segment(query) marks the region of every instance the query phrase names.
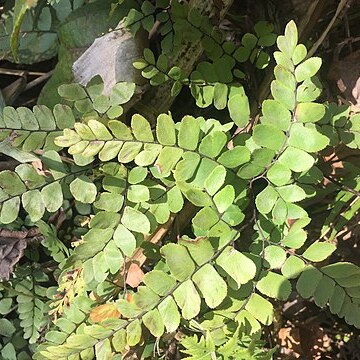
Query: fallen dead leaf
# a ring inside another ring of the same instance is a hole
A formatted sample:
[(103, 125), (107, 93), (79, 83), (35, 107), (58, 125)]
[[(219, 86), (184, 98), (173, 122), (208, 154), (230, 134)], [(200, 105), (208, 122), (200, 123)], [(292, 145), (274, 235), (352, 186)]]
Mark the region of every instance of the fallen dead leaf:
[(135, 288), (139, 286), (139, 285), (143, 280), (145, 274), (137, 263), (131, 263), (127, 272), (126, 281), (127, 284), (133, 288)]

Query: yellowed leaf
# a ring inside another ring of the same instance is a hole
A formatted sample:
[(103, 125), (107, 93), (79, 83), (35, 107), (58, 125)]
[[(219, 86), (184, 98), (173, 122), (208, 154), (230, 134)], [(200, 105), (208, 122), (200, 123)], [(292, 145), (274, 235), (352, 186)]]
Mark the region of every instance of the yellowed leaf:
[(103, 304), (96, 307), (90, 312), (90, 319), (95, 323), (97, 323), (107, 319), (114, 318), (119, 318), (121, 314), (118, 310), (115, 304), (109, 303), (105, 304)]

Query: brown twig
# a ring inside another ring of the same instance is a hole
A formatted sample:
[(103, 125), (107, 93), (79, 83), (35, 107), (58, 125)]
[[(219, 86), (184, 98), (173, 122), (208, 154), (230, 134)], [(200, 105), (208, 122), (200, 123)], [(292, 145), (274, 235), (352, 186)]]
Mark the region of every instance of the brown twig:
[(352, 0), (341, 0), (339, 3), (335, 13), (328, 25), (318, 40), (317, 40), (308, 53), (307, 58), (311, 57), (316, 52), (327, 36), (335, 22), (338, 17), (339, 17), (343, 10), (346, 10), (345, 7), (349, 7)]

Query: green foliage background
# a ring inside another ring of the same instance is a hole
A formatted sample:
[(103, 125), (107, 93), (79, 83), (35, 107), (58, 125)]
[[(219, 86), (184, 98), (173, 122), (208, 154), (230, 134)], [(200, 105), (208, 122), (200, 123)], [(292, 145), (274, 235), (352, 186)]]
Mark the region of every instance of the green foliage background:
[[(37, 227), (41, 235), (35, 250), (28, 244), (26, 258), (7, 281), (0, 284), (0, 307), (1, 355), (7, 359), (37, 359), (123, 359), (134, 349), (144, 358), (163, 358), (172, 334), (181, 330), (180, 349), (186, 359), (271, 359), (275, 349), (267, 349), (261, 338), (261, 329), (272, 324), (274, 317), (274, 301), (286, 301), (294, 290), (354, 326), (360, 327), (360, 267), (347, 262), (325, 262), (337, 249), (332, 240), (308, 243), (306, 227), (312, 222), (306, 206), (323, 194), (322, 151), (343, 144), (353, 149), (359, 149), (359, 115), (353, 115), (347, 107), (317, 102), (322, 90), (317, 75), (323, 61), (317, 57), (308, 57), (306, 47), (299, 43), (295, 22), (287, 24), (284, 35), (276, 36), (271, 25), (265, 22), (257, 23), (253, 34), (244, 34), (238, 47), (231, 42), (198, 11), (176, 1), (157, 1), (157, 7), (147, 0), (141, 4), (121, 1), (111, 11), (130, 9), (124, 23), (134, 34), (141, 28), (150, 31), (157, 19), (161, 24), (162, 52), (157, 58), (150, 49), (145, 49), (143, 58), (133, 62), (154, 87), (170, 82), (172, 95), (177, 96), (183, 87), (189, 87), (198, 107), (213, 107), (226, 111), (226, 122), (189, 115), (175, 120), (170, 113), (159, 114), (155, 125), (139, 113), (132, 115), (129, 125), (123, 119), (124, 105), (132, 99), (136, 90), (136, 84), (123, 82), (116, 84), (109, 95), (104, 95), (102, 80), (96, 77), (84, 87), (76, 83), (58, 84), (69, 81), (58, 69), (56, 84), (61, 102), (53, 106), (37, 105), (33, 109), (5, 107), (0, 117), (2, 148), (22, 163), (13, 170), (0, 171), (0, 222), (8, 231)], [(271, 56), (264, 49), (276, 43), (278, 49), (273, 55), (276, 62), (271, 89), (272, 98), (263, 102), (259, 124), (250, 123), (250, 105), (242, 83), (247, 76), (242, 65), (246, 62), (260, 70), (268, 65)], [(342, 182), (349, 185), (336, 192), (330, 214), (324, 221), (323, 234), (327, 233), (333, 220), (341, 210), (335, 202), (355, 200), (355, 206), (342, 216), (348, 221), (358, 208), (359, 172), (353, 165), (345, 164), (348, 171)], [(147, 241), (175, 214), (182, 213), (189, 202), (196, 210), (189, 229), (174, 242), (167, 236), (159, 245)], [(207, 57), (188, 75), (172, 61), (183, 43), (201, 41)], [(142, 285), (132, 289), (123, 285), (131, 259), (140, 248), (148, 259)], [(39, 61), (45, 53), (28, 55), (29, 45), (18, 39), (14, 26), (7, 39), (14, 61)], [(91, 317), (104, 303), (117, 314), (98, 322)], [(20, 24), (32, 11), (24, 1), (20, 13), (5, 20)], [(66, 26), (58, 6), (46, 5), (39, 13), (55, 10), (60, 28)], [(65, 214), (65, 227), (56, 228), (50, 219), (59, 212)], [(44, 272), (44, 259), (51, 259), (52, 271)], [(42, 164), (39, 172), (33, 165), (34, 160)], [(12, 312), (17, 312), (20, 320), (13, 320)], [(241, 131), (234, 135), (237, 126)]]

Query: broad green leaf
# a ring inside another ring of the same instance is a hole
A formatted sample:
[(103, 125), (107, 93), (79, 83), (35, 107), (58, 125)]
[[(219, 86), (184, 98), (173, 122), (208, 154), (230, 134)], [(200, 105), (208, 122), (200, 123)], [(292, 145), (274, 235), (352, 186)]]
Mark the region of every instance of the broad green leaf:
[(113, 137), (107, 129), (105, 125), (104, 126), (101, 122), (94, 120), (89, 120), (87, 124), (96, 137), (97, 140), (102, 140), (106, 141), (114, 139), (113, 138)]
[(85, 349), (88, 347), (94, 346), (97, 342), (97, 340), (90, 336), (85, 334), (71, 334), (73, 335), (69, 337), (66, 342), (66, 345), (70, 347), (71, 348)]
[(194, 282), (201, 292), (204, 298), (206, 303), (210, 308), (214, 308), (218, 306), (223, 300), (227, 294), (227, 285), (225, 282), (217, 272), (211, 264), (207, 264), (202, 267), (194, 274), (192, 278)]
[(315, 103), (311, 102), (302, 102), (297, 105), (295, 112), (295, 119), (299, 122), (305, 123), (310, 122), (314, 123), (320, 120), (324, 117), (325, 113), (325, 106), (322, 104)]
[(133, 253), (136, 247), (136, 240), (134, 235), (125, 226), (120, 224), (116, 229), (114, 233), (114, 240), (117, 247), (127, 256), (131, 256)]
[(100, 211), (96, 213), (96, 215), (91, 218), (90, 223), (90, 228), (107, 229), (116, 227), (119, 222), (120, 218), (120, 214), (112, 212)]
[(187, 248), (192, 258), (198, 265), (202, 265), (210, 260), (214, 254), (214, 249), (210, 242), (208, 238), (204, 237), (201, 237), (194, 240), (185, 238), (179, 239), (179, 243)]
[(160, 299), (158, 295), (149, 288), (144, 286), (138, 286), (137, 291), (133, 296), (131, 301), (139, 308), (145, 311), (150, 310), (156, 306), (159, 300)]
[(75, 199), (83, 203), (93, 203), (95, 200), (97, 193), (97, 191), (96, 187), (87, 176), (82, 175), (75, 179), (70, 185), (70, 190)]
[(84, 140), (90, 140), (88, 141), (96, 140), (95, 134), (91, 131), (90, 127), (86, 124), (84, 124), (79, 122), (74, 125), (74, 128), (77, 134)]
[(280, 163), (286, 166), (291, 170), (295, 172), (301, 172), (309, 170), (313, 165), (315, 161), (313, 157), (304, 151), (290, 146), (285, 149), (285, 150), (278, 159)]
[(137, 156), (141, 150), (143, 145), (142, 143), (134, 142), (126, 142), (122, 147), (118, 155), (118, 161), (122, 163), (128, 163), (133, 161)]
[(239, 324), (244, 332), (251, 335), (255, 335), (255, 334), (260, 332), (261, 330), (261, 326), (257, 319), (251, 314), (246, 310), (241, 310), (237, 316), (236, 315), (235, 319)]
[(343, 288), (339, 286), (335, 286), (335, 288), (331, 297), (329, 301), (329, 307), (331, 312), (335, 314), (338, 314), (341, 310), (346, 295), (344, 290)]
[(98, 154), (100, 151), (104, 146), (104, 141), (91, 141), (84, 151), (80, 155), (86, 158), (91, 158)]
[(305, 267), (305, 265), (304, 261), (299, 258), (295, 256), (291, 255), (285, 262), (282, 267), (281, 270), (282, 273), (286, 278), (291, 279), (298, 277)]
[(11, 311), (12, 299), (10, 298), (4, 298), (0, 300), (0, 314), (2, 315), (6, 315)]
[[(1, 350), (1, 354), (3, 359), (6, 360), (17, 360), (17, 356), (16, 351), (14, 345), (10, 342), (9, 341)], [(4, 320), (6, 320), (5, 318)]]
[(75, 118), (73, 112), (73, 111), (69, 106), (61, 104), (57, 104), (54, 106), (53, 113), (55, 118), (56, 124), (59, 129), (70, 129), (74, 127), (75, 122)]
[(1, 189), (5, 191), (8, 195), (12, 196), (21, 194), (26, 191), (26, 189), (25, 185), (20, 178), (16, 173), (9, 170), (5, 170), (1, 172), (0, 173), (0, 185)]
[(93, 277), (96, 282), (100, 283), (104, 282), (108, 275), (109, 271), (109, 267), (105, 258), (105, 252), (101, 251), (103, 252), (98, 252), (93, 258), (88, 261), (92, 262), (93, 271), (94, 277)]
[(213, 199), (219, 213), (222, 213), (226, 211), (234, 201), (235, 197), (235, 192), (234, 187), (230, 185), (227, 185), (216, 194), (215, 195)]
[(148, 121), (142, 116), (138, 114), (134, 114), (132, 117), (131, 122), (131, 127), (133, 131), (133, 133), (136, 139), (140, 141), (153, 142), (154, 140), (150, 125)]
[(111, 94), (110, 97), (110, 104), (113, 105), (121, 105), (126, 103), (130, 100), (133, 95), (135, 91), (135, 83), (121, 82), (115, 84), (112, 88)]
[(163, 145), (166, 145), (170, 146), (175, 145), (176, 141), (175, 126), (174, 122), (171, 116), (166, 114), (160, 114), (157, 119), (156, 133), (159, 143)]
[[(90, 143), (89, 141), (81, 141), (69, 147), (68, 152), (72, 155), (80, 154), (84, 154), (84, 150), (87, 148)], [(99, 149), (93, 149), (93, 151), (89, 151), (92, 146), (92, 148), (94, 147), (92, 144), (87, 152), (87, 153), (89, 152), (93, 154), (89, 156), (93, 156), (97, 154)]]
[(322, 272), (331, 277), (337, 279), (360, 274), (360, 269), (357, 265), (347, 262), (340, 262), (332, 264), (322, 267)]
[(221, 164), (223, 165), (227, 168), (234, 168), (247, 162), (250, 161), (250, 152), (246, 146), (235, 146), (235, 147), (229, 150), (228, 150), (221, 154), (217, 161)]
[(276, 190), (284, 201), (291, 203), (300, 201), (306, 198), (306, 194), (304, 190), (300, 187), (298, 185), (292, 184), (291, 185), (287, 185), (279, 187), (276, 188)]
[(271, 211), (275, 204), (279, 196), (277, 192), (272, 186), (268, 185), (265, 189), (256, 196), (255, 203), (257, 208), (260, 213), (265, 214), (269, 213)]
[(176, 284), (176, 282), (174, 278), (167, 274), (161, 271), (157, 270), (153, 270), (145, 274), (143, 281), (146, 286), (147, 286), (157, 294), (163, 296), (165, 296)]
[(233, 280), (237, 283), (238, 287), (246, 283), (254, 278), (256, 274), (256, 267), (253, 261), (249, 258), (240, 252), (229, 246), (225, 249), (224, 249), (220, 255), (216, 260), (216, 265), (220, 266)]
[(165, 224), (168, 220), (170, 216), (170, 213), (169, 208), (167, 203), (159, 203), (155, 204), (152, 204), (150, 205), (150, 209), (151, 213), (155, 216), (156, 221), (160, 224)]
[(63, 192), (61, 186), (59, 182), (55, 182), (46, 186), (41, 190), (41, 194), (43, 202), (46, 208), (49, 212), (54, 212), (58, 210), (62, 205), (63, 201)]
[(121, 299), (117, 301), (117, 307), (120, 312), (124, 317), (129, 318), (134, 318), (141, 314), (143, 310), (136, 305), (133, 301), (128, 302), (128, 301), (124, 299)]
[(324, 149), (329, 143), (329, 138), (325, 136), (320, 133), (314, 128), (309, 128), (297, 123), (292, 126), (290, 130), (290, 134), (288, 144), (294, 147), (298, 148), (307, 152), (316, 152)]
[(131, 231), (133, 231), (141, 233), (146, 234), (150, 233), (150, 223), (146, 215), (135, 209), (128, 206), (126, 206), (124, 210), (123, 215), (121, 219), (121, 223), (128, 229)]
[(182, 317), (186, 320), (189, 320), (197, 316), (200, 311), (201, 299), (192, 281), (189, 279), (184, 282), (174, 291), (173, 295), (177, 304), (181, 310)]
[(168, 191), (167, 196), (167, 202), (169, 209), (169, 211), (173, 213), (177, 213), (182, 209), (184, 204), (184, 200), (181, 192), (179, 188), (178, 187), (174, 187)]
[(76, 144), (82, 140), (80, 136), (73, 130), (69, 129), (65, 129), (63, 132), (63, 135), (61, 136), (56, 137), (54, 141), (57, 146), (62, 147), (69, 147)]
[(110, 340), (106, 338), (107, 339), (102, 340), (95, 344), (95, 353), (96, 359), (103, 360), (101, 359), (105, 360), (108, 359), (112, 357), (112, 349), (111, 345)]
[(252, 153), (252, 161), (255, 165), (259, 166), (264, 167), (268, 166), (273, 160), (275, 156), (275, 151), (267, 148), (256, 148)]
[(148, 170), (144, 167), (136, 167), (132, 169), (131, 169), (128, 174), (128, 182), (131, 184), (137, 184), (142, 182), (146, 177), (148, 173)]
[(256, 287), (261, 293), (272, 298), (280, 300), (287, 300), (291, 292), (291, 286), (290, 281), (283, 276), (274, 272), (268, 271), (264, 277), (263, 277), (257, 282)]
[(271, 125), (279, 128), (280, 130), (287, 131), (290, 125), (291, 119), (291, 114), (289, 110), (283, 105), (279, 102), (275, 100), (265, 100), (262, 105), (263, 118), (261, 119), (261, 123), (265, 125)]
[(10, 129), (20, 129), (22, 128), (21, 121), (19, 115), (16, 110), (12, 107), (10, 106), (6, 106), (3, 111), (3, 120), (5, 124), (5, 126), (2, 126)]
[(321, 58), (315, 57), (311, 57), (300, 64), (296, 67), (295, 72), (296, 81), (301, 82), (313, 76), (317, 73), (321, 66), (322, 62)]
[(134, 346), (138, 344), (140, 342), (141, 338), (142, 330), (140, 322), (138, 319), (134, 319), (136, 320), (131, 321), (129, 325), (128, 325), (126, 329), (127, 333), (127, 344), (130, 346)]
[(170, 171), (173, 169), (181, 158), (183, 153), (183, 150), (179, 148), (171, 147), (164, 147), (160, 152), (159, 156), (156, 160), (155, 165), (157, 167), (160, 174), (165, 177), (169, 176)]
[[(320, 95), (322, 91), (322, 87), (320, 81), (316, 76), (313, 77), (304, 81), (301, 85), (297, 87), (296, 96), (298, 104), (299, 103), (307, 103), (317, 100)], [(312, 119), (312, 116), (306, 118)], [(320, 108), (318, 108), (318, 111), (320, 111)]]
[(286, 259), (286, 252), (281, 247), (274, 245), (270, 245), (265, 248), (264, 255), (264, 259), (270, 264), (270, 268), (279, 268), (282, 266)]
[(135, 163), (140, 166), (147, 166), (152, 165), (155, 161), (159, 154), (162, 149), (162, 146), (158, 144), (145, 144), (144, 147), (143, 151), (136, 155), (135, 159)]
[(182, 160), (179, 161), (174, 171), (174, 176), (177, 181), (185, 181), (191, 179), (194, 175), (197, 170), (198, 170), (198, 166), (201, 160), (200, 155), (197, 153), (189, 152), (185, 152), (182, 157)]
[(218, 131), (212, 131), (212, 132), (204, 137), (201, 142), (199, 146), (199, 152), (204, 155), (213, 158), (219, 155), (219, 154), (224, 147), (227, 141), (227, 137), (225, 133)]
[(214, 195), (223, 185), (225, 181), (226, 174), (226, 170), (225, 169), (222, 165), (218, 165), (208, 176), (205, 181), (204, 186), (206, 190), (210, 195)]
[(161, 248), (161, 252), (164, 257), (169, 268), (172, 274), (177, 280), (182, 281), (186, 280), (191, 276), (195, 269), (195, 265), (189, 254), (187, 249), (184, 246), (176, 244), (167, 244)]
[(295, 66), (297, 65), (305, 59), (307, 54), (307, 50), (305, 46), (302, 44), (298, 44), (300, 45), (297, 45), (293, 53), (292, 58), (293, 62)]
[(194, 226), (195, 226), (202, 230), (208, 230), (218, 222), (219, 220), (218, 214), (212, 209), (209, 207), (205, 207), (200, 210), (195, 216), (192, 221)]
[(152, 335), (158, 338), (162, 336), (164, 332), (164, 325), (160, 314), (158, 310), (159, 309), (154, 309), (149, 312), (146, 313), (142, 318), (144, 324), (149, 330)]
[(116, 332), (111, 340), (111, 344), (112, 344), (115, 350), (115, 351), (122, 352), (125, 350), (126, 346), (126, 330), (122, 329), (121, 330)]
[(114, 241), (109, 241), (111, 242), (108, 242), (104, 249), (104, 256), (105, 262), (111, 274), (115, 274), (121, 269), (123, 262), (123, 257), (122, 253), (116, 245)]
[(306, 259), (313, 262), (319, 262), (324, 260), (330, 256), (336, 249), (336, 246), (333, 244), (325, 242), (315, 242), (306, 249), (302, 256)]
[(281, 149), (284, 144), (286, 138), (284, 132), (277, 128), (271, 125), (264, 125), (260, 124), (255, 127), (253, 133), (253, 139), (256, 144), (263, 147), (271, 149), (277, 151)]
[(192, 89), (192, 93), (194, 97), (196, 100), (196, 105), (201, 108), (205, 108), (211, 105), (213, 101), (214, 91), (214, 87), (210, 85), (206, 85), (201, 87), (195, 85), (190, 89)]
[(274, 312), (272, 304), (261, 296), (255, 293), (251, 295), (251, 296), (245, 307), (246, 310), (264, 325), (269, 325), (271, 324), (273, 320)]
[(295, 107), (295, 93), (291, 89), (287, 87), (282, 83), (277, 80), (273, 80), (271, 84), (271, 92), (273, 96), (274, 99), (285, 107), (285, 108), (289, 110), (293, 110)]
[(34, 167), (32, 165), (28, 164), (21, 164), (15, 168), (15, 172), (19, 175), (21, 179), (26, 185), (28, 189), (35, 189), (40, 187), (41, 186), (46, 184), (45, 177), (38, 174)]
[(202, 206), (200, 207), (209, 206), (212, 204), (210, 196), (205, 192), (198, 188), (186, 183), (182, 181), (178, 181), (177, 184), (178, 187), (186, 198), (193, 204), (196, 206)]
[(301, 229), (299, 229), (291, 228), (288, 234), (283, 238), (282, 243), (284, 246), (295, 249), (301, 248), (304, 244), (307, 238), (307, 234), (305, 230)]
[(150, 198), (150, 193), (148, 187), (144, 185), (140, 185), (138, 184), (136, 185), (131, 185), (128, 187), (127, 198), (130, 201), (135, 203), (144, 202), (148, 201)]
[(279, 198), (276, 203), (272, 211), (272, 219), (275, 225), (280, 225), (284, 224), (288, 217), (288, 205), (285, 201), (280, 198)]
[(134, 138), (133, 137), (129, 128), (123, 123), (117, 120), (111, 120), (110, 122), (109, 120), (108, 126), (112, 132), (115, 137), (120, 140), (131, 140)]
[(63, 84), (59, 86), (58, 91), (60, 96), (67, 100), (74, 101), (81, 99), (86, 99), (87, 95), (84, 89), (80, 84), (75, 83), (71, 83), (69, 84)]
[(244, 94), (238, 94), (229, 98), (228, 105), (229, 110), (231, 118), (238, 127), (244, 127), (248, 122), (250, 118), (250, 111), (249, 102), (247, 96)]
[(276, 79), (287, 87), (294, 91), (295, 91), (296, 85), (295, 77), (294, 76), (291, 72), (281, 65), (277, 65), (274, 69), (274, 74)]
[(39, 190), (32, 190), (27, 192), (22, 195), (22, 203), (25, 210), (29, 213), (30, 219), (34, 222), (35, 222), (41, 219), (45, 211), (45, 206), (43, 202), (41, 194)]
[(179, 327), (180, 323), (180, 315), (176, 304), (172, 296), (168, 296), (159, 304), (158, 309), (161, 316), (163, 322), (168, 333), (170, 333), (174, 331)]
[(1, 209), (0, 218), (0, 222), (3, 224), (9, 224), (16, 220), (18, 216), (20, 207), (20, 197), (16, 196), (4, 202)]
[(225, 108), (227, 104), (228, 96), (228, 88), (226, 84), (220, 83), (216, 83), (214, 89), (214, 105), (216, 109), (221, 110)]
[(198, 121), (194, 117), (190, 116), (185, 116), (180, 123), (180, 127), (178, 137), (178, 145), (183, 148), (189, 150), (195, 150), (198, 145), (200, 133), (200, 129)]
[(222, 218), (222, 220), (226, 222), (229, 226), (234, 226), (238, 225), (244, 220), (245, 216), (243, 212), (241, 211), (239, 207), (233, 204), (228, 207), (228, 209), (223, 213)]
[(1, 318), (0, 321), (0, 335), (10, 338), (15, 332), (16, 330), (15, 326), (7, 319), (3, 318)]
[(103, 194), (102, 192), (94, 203), (94, 205), (97, 209), (112, 212), (118, 212), (122, 207), (124, 201), (124, 197), (122, 195), (114, 193), (110, 193), (104, 192)]
[(314, 301), (316, 305), (320, 307), (324, 307), (327, 303), (331, 297), (335, 288), (336, 282), (329, 277), (325, 276), (323, 276), (316, 289), (314, 295)]
[(311, 266), (309, 266), (302, 272), (297, 282), (296, 287), (297, 290), (302, 297), (306, 299), (314, 295), (316, 288), (320, 282), (323, 276), (323, 275), (320, 271), (315, 268)]
[(291, 174), (292, 174), (288, 167), (278, 162), (275, 162), (270, 168), (267, 172), (267, 177), (274, 185), (279, 186), (287, 184), (290, 180), (291, 178)]
[(44, 144), (47, 134), (44, 132), (33, 132), (27, 137), (22, 146), (23, 151), (28, 152), (34, 151), (42, 148)]
[(277, 44), (278, 48), (290, 58), (292, 57), (297, 44), (298, 38), (298, 34), (296, 25), (294, 21), (290, 21), (286, 26), (285, 31), (285, 35), (278, 36), (277, 40)]

